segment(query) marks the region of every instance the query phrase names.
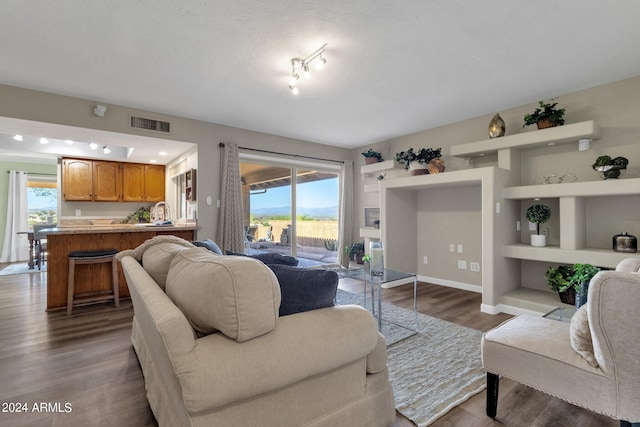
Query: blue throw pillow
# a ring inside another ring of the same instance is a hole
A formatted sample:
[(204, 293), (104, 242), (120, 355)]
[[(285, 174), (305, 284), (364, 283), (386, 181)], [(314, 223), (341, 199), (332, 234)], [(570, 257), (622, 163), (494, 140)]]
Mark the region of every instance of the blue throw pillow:
[(223, 255), (223, 253), (219, 247), (216, 243), (209, 239), (202, 241), (192, 241), (191, 243), (198, 247), (204, 247), (213, 252), (219, 255)]
[(281, 288), (281, 303), (278, 315), (282, 316), (333, 306), (337, 291), (339, 278), (335, 271), (310, 268), (299, 268), (278, 264), (272, 264), (267, 266), (275, 273)]
[(244, 254), (230, 251), (226, 251), (226, 255), (246, 256), (257, 259), (268, 265), (271, 264), (276, 264), (292, 266), (298, 266), (298, 261), (295, 257), (283, 255), (278, 253), (265, 253), (249, 255)]

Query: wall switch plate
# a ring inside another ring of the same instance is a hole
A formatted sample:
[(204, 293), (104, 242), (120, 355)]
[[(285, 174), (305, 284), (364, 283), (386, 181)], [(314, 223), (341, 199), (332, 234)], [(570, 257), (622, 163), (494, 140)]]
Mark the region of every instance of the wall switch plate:
[(480, 270), (480, 263), (476, 262), (470, 262), (469, 267), (470, 267), (470, 271), (475, 272), (479, 272)]
[(467, 262), (464, 260), (458, 260), (458, 269), (466, 270), (467, 268)]
[(499, 214), (501, 210), (501, 207), (500, 202), (496, 202), (496, 214)]
[(428, 264), (428, 256), (423, 256), (423, 264)]
[(516, 231), (521, 231), (521, 223), (518, 219), (518, 221), (516, 221)]
[(450, 245), (449, 243), (449, 252), (453, 253), (454, 251), (455, 253), (455, 246), (452, 242)]
[(462, 244), (458, 244), (457, 247), (457, 253), (463, 253), (463, 246)]
[(529, 226), (528, 227), (529, 231), (536, 231), (537, 227), (536, 229), (536, 224), (531, 222), (528, 222)]

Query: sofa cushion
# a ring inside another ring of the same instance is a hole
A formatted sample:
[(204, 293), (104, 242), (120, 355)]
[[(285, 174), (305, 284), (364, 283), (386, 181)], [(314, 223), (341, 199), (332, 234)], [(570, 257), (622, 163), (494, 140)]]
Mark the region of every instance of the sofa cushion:
[(337, 290), (339, 277), (335, 271), (307, 268), (299, 268), (285, 265), (273, 264), (267, 265), (275, 274), (278, 280), (281, 291), (281, 303), (278, 315), (283, 316), (291, 314), (333, 306)]
[(593, 367), (598, 367), (598, 363), (595, 358), (593, 345), (588, 320), (587, 306), (585, 305), (579, 308), (572, 318), (570, 326), (570, 337), (571, 347), (579, 354)]
[(207, 240), (199, 241), (192, 241), (191, 243), (198, 247), (204, 247), (218, 255), (224, 255), (224, 254), (217, 244), (213, 241), (209, 239), (205, 239)]
[(267, 333), (274, 329), (278, 315), (281, 297), (279, 285), (274, 273), (263, 263), (247, 257), (238, 257), (218, 256), (209, 251), (197, 248), (183, 251), (176, 255), (170, 267), (167, 279), (166, 293), (183, 312), (196, 331), (207, 334), (219, 331), (228, 337), (239, 342), (243, 342)]
[(163, 290), (166, 288), (166, 280), (170, 265), (176, 253), (177, 253), (190, 248), (179, 244), (166, 242), (168, 243), (158, 243), (146, 249), (142, 255), (142, 266), (146, 271)]
[(266, 264), (276, 264), (294, 266), (298, 266), (298, 261), (295, 257), (283, 255), (278, 253), (265, 253), (255, 254), (249, 255), (230, 251), (226, 251), (226, 255), (242, 256), (254, 258), (259, 260)]

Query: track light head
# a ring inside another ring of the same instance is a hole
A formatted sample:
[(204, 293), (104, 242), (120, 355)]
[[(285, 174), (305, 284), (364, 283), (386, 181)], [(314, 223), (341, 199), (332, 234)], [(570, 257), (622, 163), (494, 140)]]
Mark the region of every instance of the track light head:
[(293, 95), (297, 95), (299, 94), (299, 90), (296, 86), (292, 86), (290, 85), (289, 87)]
[[(324, 44), (305, 59), (301, 59), (296, 57), (291, 59), (292, 70), (291, 77), (289, 81), (289, 87), (293, 94), (296, 95), (300, 92), (296, 86), (301, 74), (304, 74), (305, 79), (310, 79), (311, 76), (310, 71), (310, 65), (314, 60), (316, 64), (316, 69), (321, 69), (326, 63), (326, 59), (322, 56), (328, 44)], [(299, 73), (301, 69), (302, 73)]]

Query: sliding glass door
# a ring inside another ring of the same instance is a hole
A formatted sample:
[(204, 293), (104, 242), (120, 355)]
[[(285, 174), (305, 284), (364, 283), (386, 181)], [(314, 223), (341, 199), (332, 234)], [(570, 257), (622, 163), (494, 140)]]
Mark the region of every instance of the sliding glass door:
[(271, 162), (241, 161), (241, 174), (243, 193), (244, 219), (246, 234), (245, 251), (250, 253), (273, 252), (295, 256), (299, 259), (301, 265), (319, 265), (337, 262), (338, 216), (338, 172), (314, 167), (276, 164)]

